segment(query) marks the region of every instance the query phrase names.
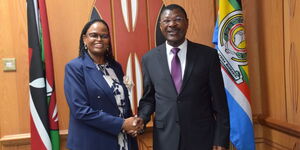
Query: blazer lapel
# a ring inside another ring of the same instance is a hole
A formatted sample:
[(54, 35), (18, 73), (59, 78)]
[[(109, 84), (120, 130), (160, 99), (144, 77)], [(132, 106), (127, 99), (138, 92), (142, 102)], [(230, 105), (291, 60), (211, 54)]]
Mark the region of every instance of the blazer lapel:
[(195, 63), (197, 58), (196, 57), (194, 54), (194, 49), (192, 43), (188, 41), (187, 49), (186, 64), (184, 75), (183, 82), (181, 88), (181, 92), (183, 91), (185, 86), (187, 85), (188, 81), (193, 69)]
[(176, 93), (177, 93), (177, 91), (174, 83), (169, 69), (167, 57), (166, 50), (166, 44), (161, 45), (159, 48), (158, 46), (158, 50), (160, 55), (160, 60), (159, 58), (158, 62), (159, 60), (161, 65), (158, 65), (162, 67), (163, 74), (165, 75), (166, 79), (169, 84), (167, 85), (173, 85), (173, 88)]
[(86, 54), (85, 53), (84, 59), (84, 63), (86, 66), (87, 75), (89, 75), (92, 80), (103, 90), (106, 95), (114, 105), (115, 106), (117, 107), (116, 101), (114, 96), (113, 91), (110, 87), (106, 81), (103, 77), (103, 73), (97, 69), (91, 58)]

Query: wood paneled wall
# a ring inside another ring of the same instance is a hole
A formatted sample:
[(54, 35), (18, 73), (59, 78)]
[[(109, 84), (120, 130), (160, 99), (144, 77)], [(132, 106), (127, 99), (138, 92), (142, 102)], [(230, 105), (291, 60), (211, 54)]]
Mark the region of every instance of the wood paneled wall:
[(259, 51), (261, 86), (261, 94), (262, 98), (261, 103), (262, 114), (259, 114), (258, 121), (260, 123), (257, 128), (262, 128), (262, 132), (258, 133), (262, 142), (257, 146), (266, 149), (289, 149), (296, 150), (300, 149), (300, 120), (299, 111), (300, 105), (299, 101), (300, 85), (299, 79), (300, 79), (299, 65), (300, 51), (300, 41), (298, 37), (300, 32), (299, 28), (300, 24), (300, 3), (296, 0), (266, 0), (262, 1), (257, 1), (257, 14), (259, 14), (257, 19), (258, 27), (257, 31), (259, 36), (257, 40), (259, 47)]
[[(1, 19), (0, 28), (0, 56), (2, 62), (2, 58), (16, 58), (17, 72), (3, 72), (3, 66), (1, 61), (0, 82), (0, 140), (1, 142), (0, 149), (4, 149), (3, 141), (6, 135), (15, 135), (17, 139), (25, 136), (21, 134), (23, 133), (28, 133), (29, 129), (29, 112), (28, 79), (28, 59), (27, 36), (27, 26), (26, 5), (26, 1), (10, 1), (0, 1), (0, 21)], [(19, 150), (24, 147), (18, 144)], [(25, 144), (28, 145), (28, 142)]]
[[(300, 35), (300, 3), (296, 0), (242, 0), (245, 18), (246, 36), (249, 61), (250, 84), (252, 103), (252, 109), (254, 117), (256, 141), (258, 150), (275, 149), (300, 149), (300, 104), (299, 100), (300, 86), (300, 48), (300, 38), (297, 37)], [(3, 66), (0, 62), (0, 150), (23, 150), (30, 149), (29, 132), (30, 132), (29, 121), (28, 69), (29, 63), (28, 58), (26, 1), (22, 0), (0, 0), (0, 58), (16, 58), (17, 66), (17, 72), (3, 72)], [(68, 125), (69, 112), (63, 91), (64, 65), (70, 60), (74, 58), (78, 55), (78, 43), (81, 30), (85, 22), (89, 20), (90, 10), (95, 0), (74, 1), (74, 0), (50, 0), (46, 2), (47, 6), (52, 46), (59, 117), (59, 123), (62, 136), (62, 149), (65, 149), (65, 143)], [(216, 15), (216, 2), (212, 0), (163, 0), (165, 4), (176, 3), (181, 5), (186, 9), (189, 19), (189, 29), (187, 35), (190, 40), (212, 46), (211, 41)], [(151, 128), (145, 136), (141, 137), (140, 144), (143, 149), (151, 149)]]

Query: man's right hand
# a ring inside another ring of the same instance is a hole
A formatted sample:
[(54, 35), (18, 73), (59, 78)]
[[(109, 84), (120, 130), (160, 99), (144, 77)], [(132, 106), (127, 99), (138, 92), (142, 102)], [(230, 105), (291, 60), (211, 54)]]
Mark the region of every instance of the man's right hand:
[(138, 117), (134, 116), (136, 117), (132, 117), (125, 119), (125, 120), (123, 124), (122, 129), (126, 131), (126, 133), (131, 135), (131, 136), (135, 137), (139, 134), (143, 132), (144, 124), (144, 122), (142, 118)]

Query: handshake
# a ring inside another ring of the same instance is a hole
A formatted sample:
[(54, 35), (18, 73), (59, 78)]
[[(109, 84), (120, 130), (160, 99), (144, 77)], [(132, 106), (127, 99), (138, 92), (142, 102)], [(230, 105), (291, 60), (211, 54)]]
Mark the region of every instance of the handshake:
[(142, 118), (135, 116), (133, 117), (132, 117), (125, 119), (125, 120), (122, 126), (122, 130), (126, 132), (128, 134), (134, 137), (135, 137), (139, 134), (142, 134), (144, 131), (144, 122)]

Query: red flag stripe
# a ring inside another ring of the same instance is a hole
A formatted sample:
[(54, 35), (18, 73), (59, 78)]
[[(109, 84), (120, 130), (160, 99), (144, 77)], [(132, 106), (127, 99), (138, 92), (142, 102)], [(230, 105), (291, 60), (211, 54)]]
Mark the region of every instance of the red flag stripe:
[(49, 111), (48, 118), (49, 116), (49, 121), (50, 129), (53, 130), (58, 130), (58, 121), (57, 117), (51, 117), (54, 116), (58, 116), (54, 114), (58, 113), (55, 110), (57, 106), (56, 105), (56, 97), (54, 85), (55, 84), (54, 79), (53, 61), (52, 58), (53, 58), (52, 53), (50, 37), (48, 22), (47, 13), (46, 7), (45, 0), (39, 0), (40, 15), (41, 21), (42, 30), (43, 36), (44, 47), (45, 61), (46, 76), (47, 84), (49, 84), (50, 85), (45, 87), (47, 87), (47, 95), (50, 96)]
[(46, 148), (39, 135), (36, 127), (34, 123), (31, 115), (30, 116), (31, 135), (31, 148), (34, 150), (46, 150)]

